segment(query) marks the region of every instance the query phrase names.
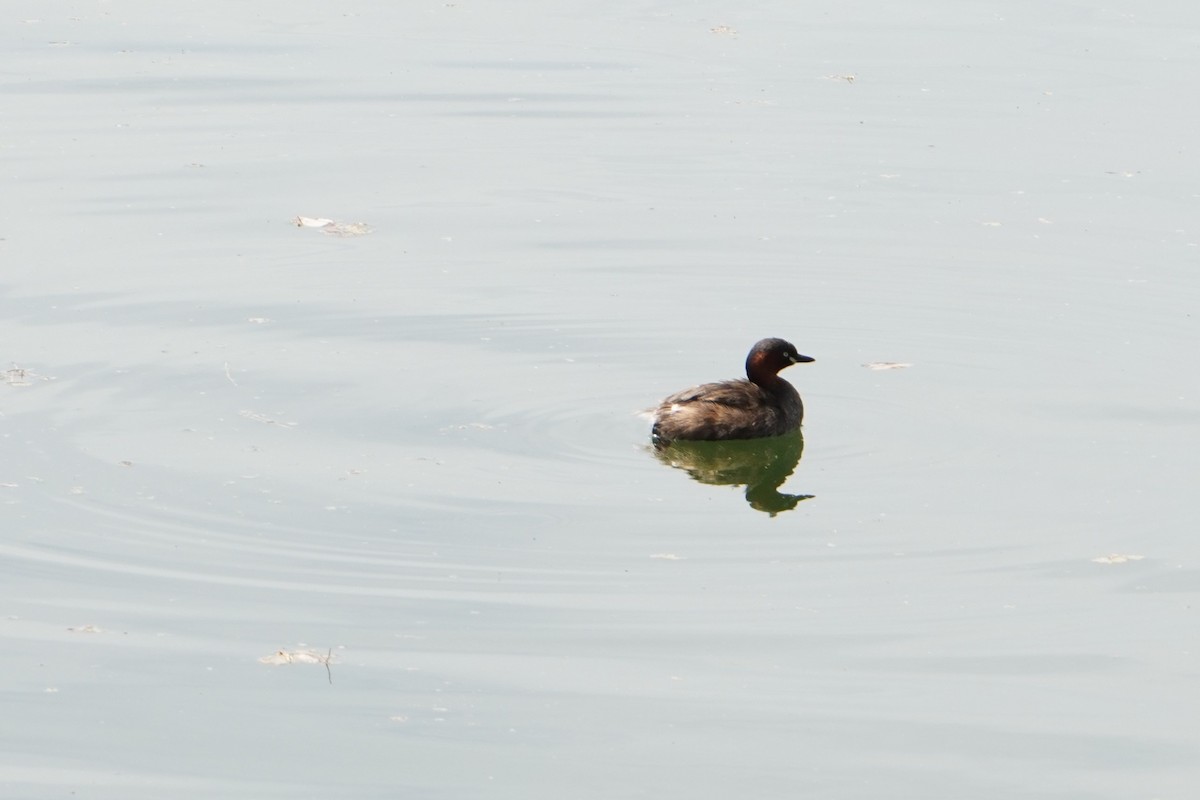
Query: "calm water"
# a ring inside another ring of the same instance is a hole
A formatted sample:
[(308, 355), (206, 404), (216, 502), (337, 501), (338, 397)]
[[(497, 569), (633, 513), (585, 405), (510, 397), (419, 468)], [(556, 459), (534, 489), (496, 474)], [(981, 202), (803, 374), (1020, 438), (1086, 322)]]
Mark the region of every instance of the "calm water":
[[(0, 633), (7, 656), (0, 772), (8, 798), (421, 797), (1183, 798), (1200, 782), (1195, 444), (1200, 424), (1196, 116), (1200, 11), (1173, 5), (759, 3), (743, 10), (704, 3), (514, 4), (163, 4), (119, 2), (11, 7), (1, 30), (4, 91), (0, 299), (2, 567)], [(727, 451), (671, 467), (655, 456), (636, 411), (691, 383), (737, 376), (750, 343), (785, 336), (818, 361), (788, 370), (807, 403), (805, 439), (759, 456)], [(369, 235), (338, 237), (290, 223), (298, 215), (369, 224)], [(761, 456), (772, 479), (746, 496), (744, 469)], [(281, 650), (331, 663), (260, 664)]]

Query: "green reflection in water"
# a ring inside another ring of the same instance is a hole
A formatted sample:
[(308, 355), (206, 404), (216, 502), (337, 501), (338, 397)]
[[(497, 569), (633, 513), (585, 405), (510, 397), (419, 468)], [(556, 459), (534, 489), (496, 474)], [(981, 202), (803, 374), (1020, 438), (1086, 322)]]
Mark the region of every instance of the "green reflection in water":
[(654, 454), (664, 464), (687, 471), (694, 480), (707, 484), (745, 486), (745, 497), (751, 507), (774, 516), (780, 512), (792, 510), (803, 500), (809, 499), (813, 495), (795, 495), (778, 492), (779, 488), (795, 469), (802, 455), (804, 443), (801, 430), (781, 436), (760, 439), (719, 441), (678, 441), (654, 446)]

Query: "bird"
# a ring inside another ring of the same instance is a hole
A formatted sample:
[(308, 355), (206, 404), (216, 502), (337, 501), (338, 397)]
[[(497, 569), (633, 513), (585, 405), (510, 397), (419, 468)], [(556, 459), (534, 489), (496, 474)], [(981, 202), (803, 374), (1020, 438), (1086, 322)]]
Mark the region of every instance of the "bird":
[(751, 439), (777, 436), (796, 430), (802, 424), (804, 412), (801, 397), (793, 386), (778, 375), (781, 370), (794, 364), (813, 362), (814, 358), (799, 353), (794, 345), (780, 338), (767, 338), (759, 341), (750, 349), (745, 365), (747, 378), (707, 383), (669, 395), (652, 411), (652, 438), (657, 445), (664, 446), (673, 441), (713, 441)]

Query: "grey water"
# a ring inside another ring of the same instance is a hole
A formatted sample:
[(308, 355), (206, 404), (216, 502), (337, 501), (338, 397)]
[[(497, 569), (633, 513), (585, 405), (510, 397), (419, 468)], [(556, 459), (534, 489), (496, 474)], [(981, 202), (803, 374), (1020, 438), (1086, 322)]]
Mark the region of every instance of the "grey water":
[[(1200, 431), (1198, 189), (1193, 93), (1200, 70), (1200, 12), (1184, 4), (968, 3), (256, 3), (115, 3), (10, 5), (1, 26), (0, 447), (0, 637), (5, 655), (0, 777), (7, 798), (422, 797), (1187, 798), (1200, 782), (1196, 440)], [(738, 376), (750, 344), (784, 336), (817, 360), (786, 371), (805, 399), (804, 438), (773, 445), (662, 457), (637, 412), (689, 384)], [(296, 225), (300, 216), (363, 229)]]

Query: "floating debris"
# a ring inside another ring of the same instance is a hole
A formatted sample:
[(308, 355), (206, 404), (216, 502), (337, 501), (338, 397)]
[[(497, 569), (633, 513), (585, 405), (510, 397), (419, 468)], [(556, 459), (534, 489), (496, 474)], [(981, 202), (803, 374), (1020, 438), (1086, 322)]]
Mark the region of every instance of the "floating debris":
[(1143, 560), (1145, 556), (1132, 554), (1120, 554), (1115, 553), (1091, 559), (1093, 563), (1112, 565), (1126, 563), (1130, 561), (1136, 561)]
[(292, 651), (281, 649), (270, 655), (258, 659), (259, 663), (270, 665), (303, 664), (320, 664), (325, 666), (330, 684), (332, 679), (330, 666), (332, 662), (332, 649), (328, 650), (325, 654), (310, 650), (302, 650)]
[(914, 365), (910, 363), (898, 362), (871, 362), (861, 365), (869, 369), (877, 371), (899, 369), (907, 368)]
[(53, 378), (41, 375), (31, 370), (20, 367), (14, 363), (12, 367), (2, 372), (4, 384), (21, 387), (33, 385), (34, 380), (46, 381), (55, 379)]
[(11, 368), (4, 371), (4, 382), (11, 386), (28, 386), (32, 385), (32, 378), (36, 376), (28, 370), (15, 365)]
[(371, 233), (373, 229), (364, 222), (346, 223), (340, 223), (328, 218), (313, 218), (302, 216), (298, 216), (292, 220), (297, 227), (317, 228), (326, 234), (341, 237), (347, 237), (363, 235)]
[(313, 651), (290, 651), (281, 649), (270, 655), (259, 658), (260, 663), (271, 665), (278, 665), (298, 663), (315, 664), (325, 664), (331, 661), (331, 651), (325, 654)]
[(5, 382), (11, 386), (28, 386), (33, 384), (28, 380), (29, 374), (24, 368), (14, 367), (4, 372)]

